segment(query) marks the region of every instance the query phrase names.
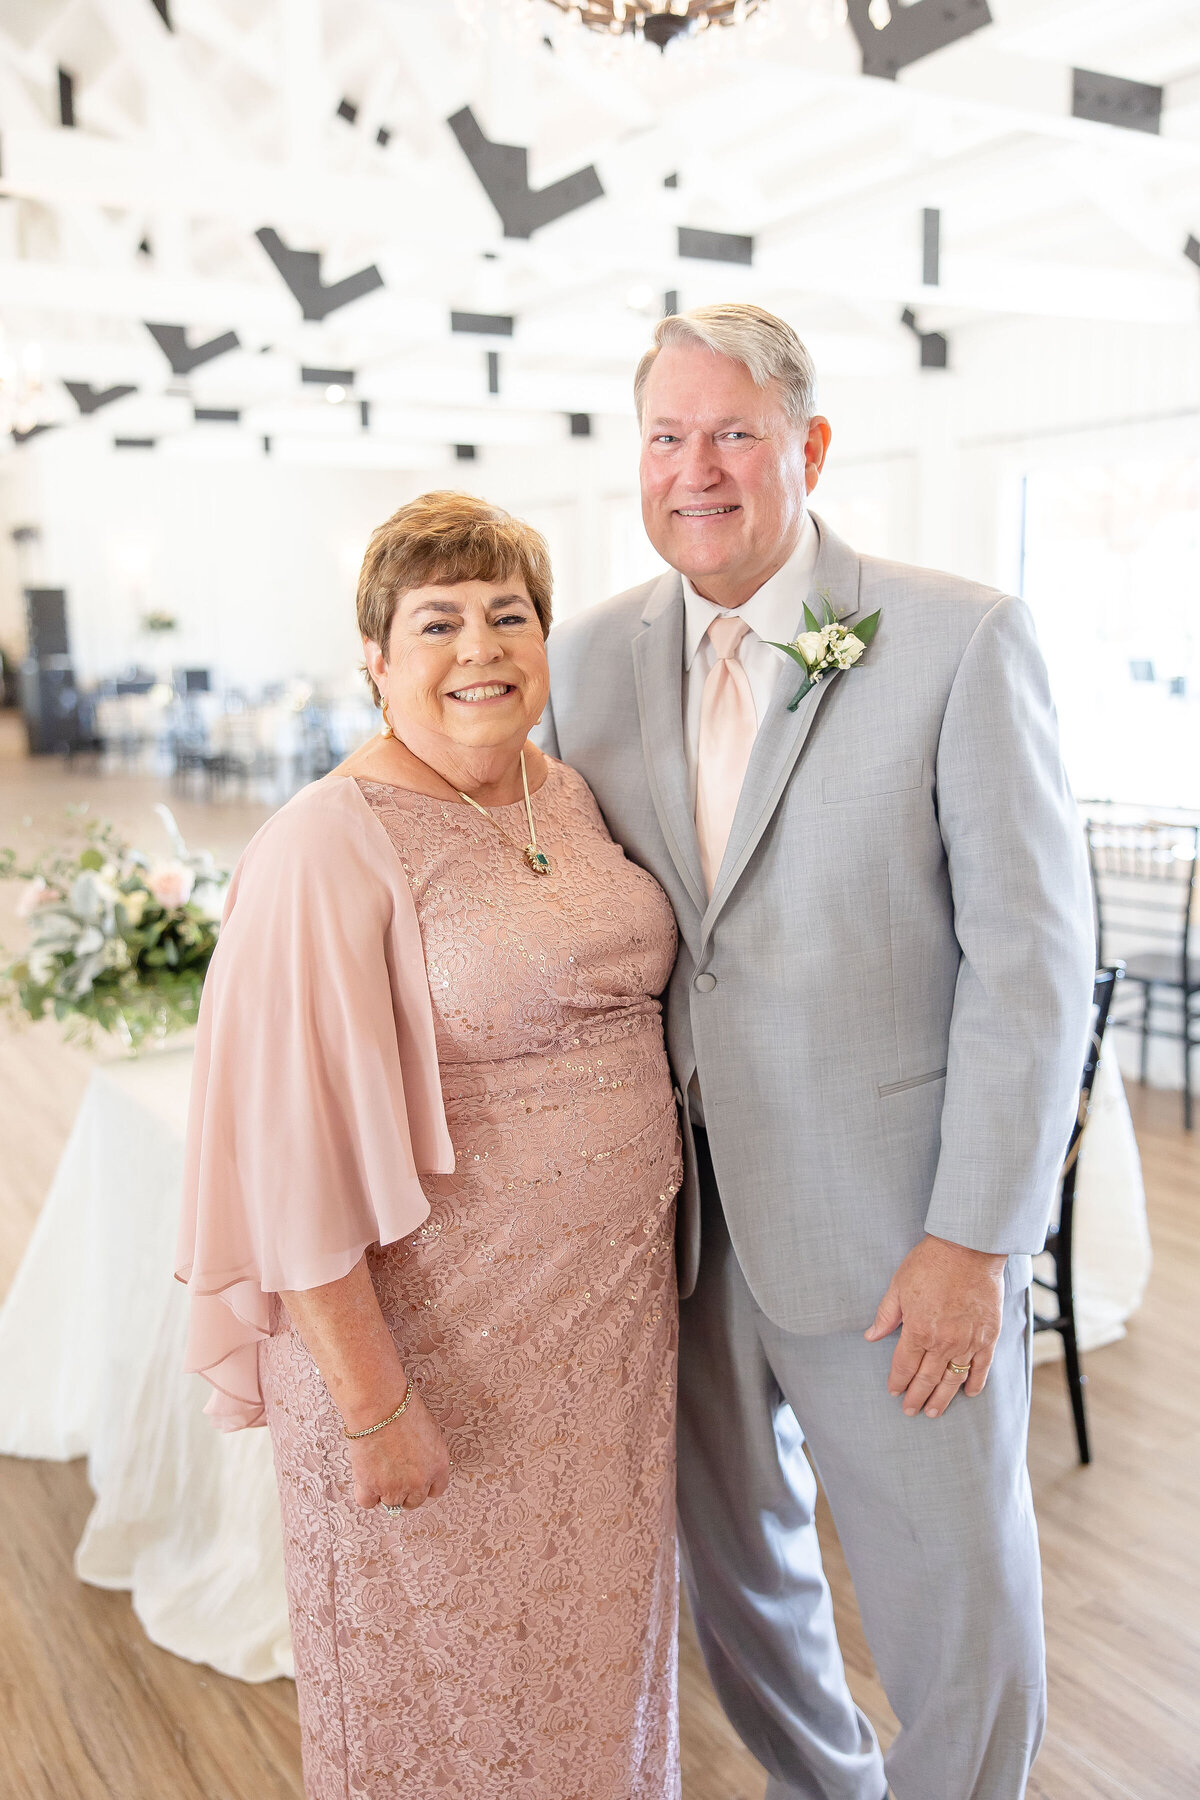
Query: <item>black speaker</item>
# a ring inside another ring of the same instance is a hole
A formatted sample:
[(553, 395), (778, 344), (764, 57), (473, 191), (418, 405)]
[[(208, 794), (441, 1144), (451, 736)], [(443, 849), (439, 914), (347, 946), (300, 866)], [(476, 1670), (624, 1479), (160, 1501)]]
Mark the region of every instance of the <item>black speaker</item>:
[(29, 655), (40, 663), (49, 657), (65, 657), (70, 655), (65, 589), (27, 588), (25, 592), (27, 612)]

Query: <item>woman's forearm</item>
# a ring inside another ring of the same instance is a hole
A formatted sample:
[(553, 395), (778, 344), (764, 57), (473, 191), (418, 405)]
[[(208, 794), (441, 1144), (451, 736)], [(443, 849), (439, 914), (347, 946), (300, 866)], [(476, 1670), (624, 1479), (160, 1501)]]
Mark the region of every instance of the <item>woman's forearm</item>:
[(320, 1373), (348, 1431), (361, 1430), (387, 1417), (403, 1399), (406, 1383), (405, 1372), (383, 1317), (364, 1255), (346, 1276), (316, 1288), (283, 1292), (279, 1296)]

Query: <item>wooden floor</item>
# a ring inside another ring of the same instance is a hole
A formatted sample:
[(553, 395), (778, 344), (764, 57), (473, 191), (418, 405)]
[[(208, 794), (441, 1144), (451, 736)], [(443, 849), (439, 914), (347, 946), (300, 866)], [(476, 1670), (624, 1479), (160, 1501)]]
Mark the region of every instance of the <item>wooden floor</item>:
[[(1200, 1421), (1194, 1360), (1200, 1297), (1200, 1142), (1181, 1133), (1177, 1096), (1133, 1089), (1131, 1096), (1145, 1167), (1156, 1264), (1148, 1299), (1125, 1340), (1088, 1358), (1088, 1398), (1096, 1461), (1078, 1468), (1059, 1368), (1036, 1371), (1030, 1458), (1044, 1552), (1051, 1706), (1047, 1739), (1030, 1788), (1031, 1800), (1185, 1800), (1200, 1795)], [(0, 1800), (301, 1800), (294, 1690), (288, 1681), (248, 1687), (164, 1653), (145, 1640), (126, 1595), (83, 1587), (74, 1577), (71, 1556), (91, 1503), (83, 1466), (0, 1460)], [(0, 1292), (7, 1289), (85, 1085), (90, 1063), (46, 1026), (15, 1034), (0, 1026)], [(65, 803), (85, 799), (152, 849), (160, 840), (151, 801), (171, 800), (190, 842), (234, 853), (270, 808), (251, 804), (212, 807), (178, 804), (149, 778), (76, 774), (20, 760), (13, 723), (0, 717), (0, 843), (50, 838), (59, 827)], [(766, 1782), (720, 1715), (686, 1624), (681, 1658), (686, 1800), (761, 1800)], [(874, 1674), (836, 1538), (826, 1519), (823, 1537), (851, 1686), (886, 1741), (895, 1726)], [(11, 892), (0, 889), (0, 943), (16, 945)]]

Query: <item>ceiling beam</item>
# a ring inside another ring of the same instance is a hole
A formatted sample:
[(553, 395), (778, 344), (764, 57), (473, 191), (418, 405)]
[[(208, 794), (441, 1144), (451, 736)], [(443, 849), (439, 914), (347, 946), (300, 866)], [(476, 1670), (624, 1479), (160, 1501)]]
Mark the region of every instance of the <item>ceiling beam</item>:
[[(267, 218), (321, 239), (332, 233), (360, 232), (375, 241), (414, 236), (445, 249), (446, 184), (430, 181), (428, 168), (417, 169), (403, 153), (392, 152), (388, 173), (346, 175), (322, 167), (307, 174), (277, 164), (231, 154), (209, 143), (204, 156), (142, 142), (119, 142), (82, 131), (18, 128), (0, 132), (0, 192), (53, 205), (89, 203), (131, 212), (175, 212), (198, 219), (220, 218), (254, 231)], [(458, 215), (462, 230), (485, 239), (495, 236), (486, 199), (471, 193), (474, 184), (465, 168), (460, 186), (468, 193)]]

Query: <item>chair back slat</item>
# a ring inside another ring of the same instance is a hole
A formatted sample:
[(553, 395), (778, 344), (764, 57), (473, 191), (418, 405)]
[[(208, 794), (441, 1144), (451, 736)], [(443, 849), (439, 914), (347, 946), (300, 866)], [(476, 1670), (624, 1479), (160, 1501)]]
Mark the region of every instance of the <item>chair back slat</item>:
[(1092, 880), (1099, 960), (1103, 965), (1132, 960), (1138, 951), (1166, 949), (1176, 957), (1186, 982), (1200, 834), (1200, 826), (1152, 819), (1130, 824), (1089, 816), (1085, 828)]

